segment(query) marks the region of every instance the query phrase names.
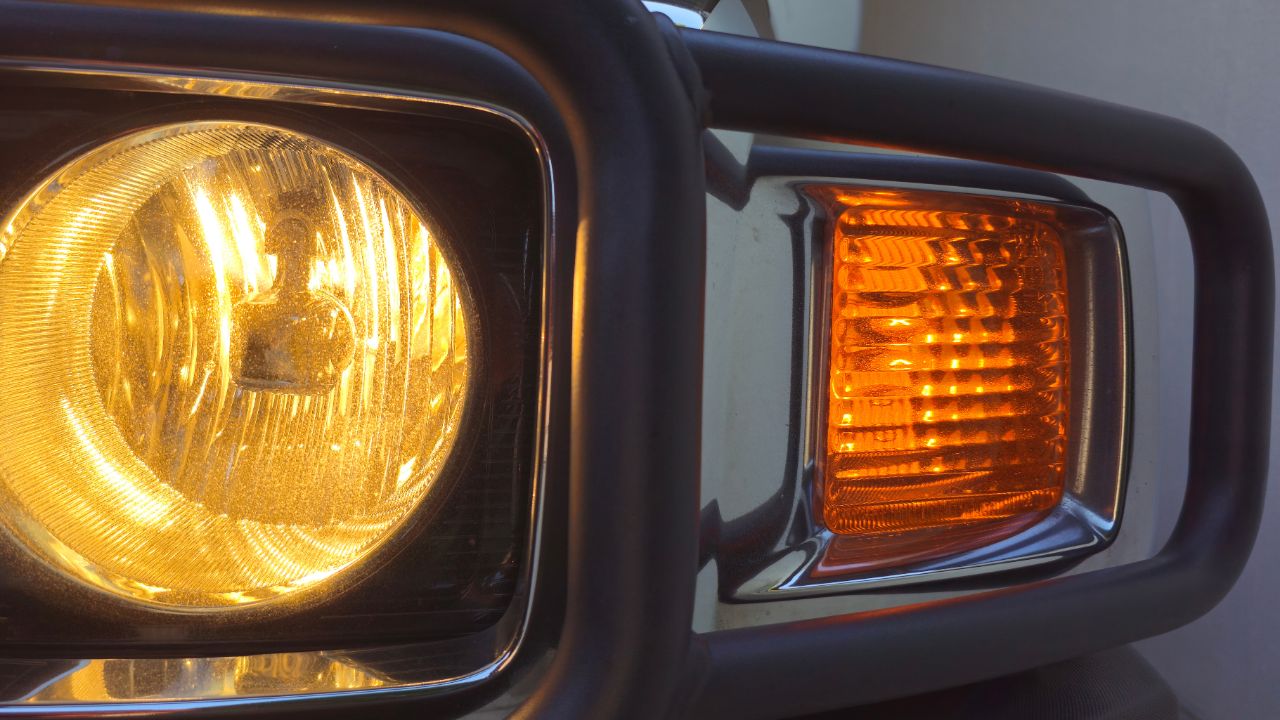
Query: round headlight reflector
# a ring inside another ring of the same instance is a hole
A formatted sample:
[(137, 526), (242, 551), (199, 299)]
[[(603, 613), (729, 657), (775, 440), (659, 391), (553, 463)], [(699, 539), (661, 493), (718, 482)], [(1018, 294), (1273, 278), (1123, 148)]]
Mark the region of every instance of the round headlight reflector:
[(0, 485), (5, 495), (4, 523), (29, 551), (83, 583), (135, 600), (177, 608), (215, 608), (248, 605), (319, 585), (367, 557), (390, 538), (430, 493), (456, 440), (470, 383), (467, 296), (428, 219), (378, 171), (329, 143), (282, 128), (249, 123), (201, 122), (150, 129), (107, 143), (70, 163), (28, 198), (6, 223), (0, 276)]

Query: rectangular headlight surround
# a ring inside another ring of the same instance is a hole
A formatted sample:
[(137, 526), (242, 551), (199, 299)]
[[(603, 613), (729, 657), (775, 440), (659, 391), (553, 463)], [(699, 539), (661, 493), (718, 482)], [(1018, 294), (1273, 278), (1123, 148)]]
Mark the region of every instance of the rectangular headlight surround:
[[(110, 676), (155, 684), (178, 659), (203, 656), (196, 673), (261, 680), (269, 694), (371, 689), (486, 675), (508, 659), (523, 632), (531, 581), (540, 457), (536, 451), (544, 377), (544, 285), (549, 268), (550, 166), (538, 135), (521, 117), (485, 104), (362, 90), (140, 72), (16, 66), (3, 69), (3, 81), (15, 99), (6, 110), (23, 118), (23, 132), (6, 139), (11, 165), (0, 190), (6, 209), (21, 198), (25, 184), (85, 146), (138, 127), (207, 118), (270, 122), (323, 136), (337, 135), (391, 173), (411, 195), (428, 194), (457, 239), (459, 257), (476, 299), (483, 353), (471, 427), (464, 428), (445, 472), (459, 479), (448, 496), (426, 506), (370, 563), (371, 571), (324, 597), (284, 612), (228, 620), (96, 604), (85, 596), (61, 604), (42, 601), (54, 589), (33, 565), (8, 574), (1, 600), (0, 642), (11, 657), (73, 658), (70, 675), (60, 661), (48, 661), (47, 672), (33, 671), (31, 685), (45, 695), (25, 699), (45, 703), (161, 699), (142, 685), (103, 690), (104, 697), (66, 695), (72, 685), (88, 688)], [(178, 699), (219, 698), (193, 686)], [(75, 666), (83, 656), (115, 658)], [(318, 649), (361, 648), (336, 655)], [(336, 684), (315, 683), (312, 670)], [(302, 669), (295, 678), (281, 667)]]

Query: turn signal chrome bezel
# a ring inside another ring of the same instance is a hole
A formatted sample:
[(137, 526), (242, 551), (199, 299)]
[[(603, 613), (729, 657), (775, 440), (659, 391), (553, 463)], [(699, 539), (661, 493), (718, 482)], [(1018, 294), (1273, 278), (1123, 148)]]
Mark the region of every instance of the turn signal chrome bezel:
[[(792, 230), (802, 235), (807, 265), (798, 309), (805, 317), (804, 375), (798, 400), (804, 409), (798, 434), (800, 461), (792, 481), (805, 509), (787, 533), (795, 539), (779, 561), (736, 583), (729, 596), (738, 601), (769, 601), (787, 597), (844, 594), (968, 578), (1081, 557), (1106, 548), (1114, 538), (1122, 515), (1130, 417), (1130, 333), (1127, 264), (1120, 224), (1106, 208), (1080, 202), (1070, 203), (1038, 197), (967, 192), (956, 189), (811, 178), (778, 178), (776, 188), (795, 195), (802, 207)], [(1067, 284), (1069, 354), (1074, 360), (1069, 388), (1062, 496), (1055, 505), (993, 536), (924, 538), (922, 546), (872, 559), (864, 548), (850, 548), (849, 536), (836, 533), (824, 521), (823, 496), (827, 431), (832, 312), (835, 223), (843, 209), (838, 194), (875, 192), (908, 193), (917, 201), (990, 209), (1016, 199), (1041, 207), (1058, 220)]]

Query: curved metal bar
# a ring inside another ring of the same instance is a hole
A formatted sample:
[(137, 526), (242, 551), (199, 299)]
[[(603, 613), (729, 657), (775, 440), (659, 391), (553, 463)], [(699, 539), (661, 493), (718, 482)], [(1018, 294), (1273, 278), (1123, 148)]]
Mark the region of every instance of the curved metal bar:
[(1011, 589), (893, 610), (703, 635), (710, 669), (696, 707), (699, 716), (765, 717), (849, 706), (992, 677), (1148, 637), (1183, 625), (1213, 607), (1231, 587), (1248, 558), (1259, 523), (1267, 476), (1274, 293), (1270, 231), (1262, 199), (1243, 161), (1216, 136), (1191, 124), (1150, 113), (998, 79), (896, 61), (701, 32), (683, 32), (709, 92), (713, 126), (887, 146), (1031, 167), (1139, 186), (1167, 193), (1178, 204), (1190, 232), (1196, 267), (1195, 322), (1189, 476), (1182, 514), (1169, 543), (1151, 560)]
[[(576, 162), (580, 212), (574, 269), (571, 356), (571, 396), (569, 452), (570, 499), (565, 616), (559, 648), (541, 686), (517, 714), (522, 717), (656, 717), (672, 710), (683, 678), (679, 659), (688, 653), (696, 563), (704, 245), (701, 226), (704, 199), (698, 119), (655, 22), (639, 2), (585, 0), (513, 1), (442, 0), (428, 4), (404, 0), (352, 3), (339, 0), (222, 0), (200, 6), (199, 12), (436, 29), (471, 37), (499, 49), (528, 69), (547, 90), (565, 119)], [(95, 4), (170, 9), (165, 0), (128, 0)]]

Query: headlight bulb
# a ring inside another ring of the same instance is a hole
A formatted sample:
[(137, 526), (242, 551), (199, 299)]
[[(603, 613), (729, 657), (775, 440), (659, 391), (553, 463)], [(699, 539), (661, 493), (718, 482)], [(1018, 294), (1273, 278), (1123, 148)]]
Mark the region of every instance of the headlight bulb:
[(232, 358), (236, 365), (233, 371), (236, 384), (243, 388), (304, 394), (323, 394), (329, 392), (352, 363), (355, 331), (351, 314), (343, 303), (313, 280), (312, 271), (318, 252), (313, 224), (307, 219), (306, 204), (300, 207), (296, 199), (285, 199), (274, 213), (265, 237), (265, 251), (277, 258), (277, 275), (273, 284), (267, 291), (247, 297), (235, 306), (234, 316)]

